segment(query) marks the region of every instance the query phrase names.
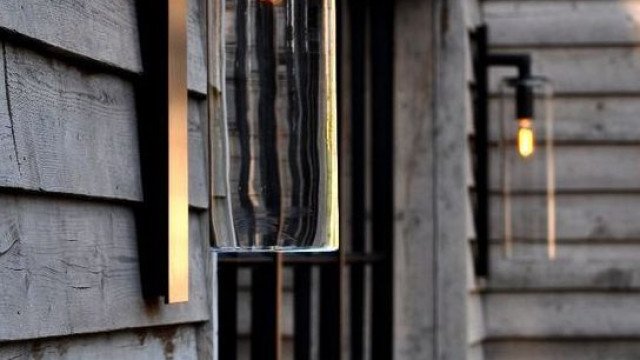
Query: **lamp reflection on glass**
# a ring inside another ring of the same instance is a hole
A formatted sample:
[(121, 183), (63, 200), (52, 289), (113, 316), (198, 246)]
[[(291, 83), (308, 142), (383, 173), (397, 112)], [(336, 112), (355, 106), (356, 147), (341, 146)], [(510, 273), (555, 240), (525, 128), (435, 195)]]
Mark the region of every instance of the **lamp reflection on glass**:
[(546, 79), (539, 77), (515, 78), (505, 78), (501, 83), (499, 92), (501, 118), (499, 132), (500, 183), (501, 189), (505, 254), (509, 257), (533, 257), (541, 255), (553, 259), (557, 257), (555, 206), (555, 181), (553, 137), (552, 90), (550, 83)]
[(338, 194), (337, 171), (335, 0), (224, 0), (222, 13), (224, 18), (223, 44), (226, 60), (223, 65), (225, 115), (215, 119), (212, 128), (212, 216), (215, 235), (214, 245), (219, 251), (330, 251), (338, 248)]

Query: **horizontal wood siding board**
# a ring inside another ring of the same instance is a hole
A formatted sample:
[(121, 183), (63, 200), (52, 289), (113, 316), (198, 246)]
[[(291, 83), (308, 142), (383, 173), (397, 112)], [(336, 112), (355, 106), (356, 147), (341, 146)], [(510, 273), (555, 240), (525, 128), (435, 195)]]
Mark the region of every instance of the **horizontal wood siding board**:
[[(557, 290), (578, 289), (611, 290), (625, 290), (640, 289), (640, 269), (637, 265), (637, 260), (618, 261), (610, 259), (597, 259), (598, 254), (594, 250), (592, 259), (564, 255), (564, 259), (549, 261), (542, 259), (535, 261), (527, 261), (516, 259), (511, 260), (503, 258), (501, 254), (493, 257), (491, 275), (488, 285), (490, 289), (495, 290), (505, 289), (510, 291), (516, 289), (540, 289)], [(637, 250), (632, 253), (637, 254)]]
[[(556, 96), (554, 100), (554, 140), (559, 141), (578, 141), (586, 143), (617, 142), (630, 142), (640, 144), (640, 126), (638, 126), (638, 114), (640, 114), (640, 96), (606, 96), (599, 95), (595, 96)], [(490, 103), (490, 112), (493, 116), (490, 126), (491, 134), (491, 139), (495, 141), (499, 138), (499, 124), (500, 104), (498, 99), (493, 98)], [(543, 103), (536, 103), (538, 110), (542, 107)]]
[(201, 222), (207, 220), (205, 215), (193, 213), (190, 218), (191, 295), (189, 303), (173, 305), (144, 302), (141, 292), (134, 212), (128, 207), (73, 200), (48, 199), (34, 196), (21, 197), (0, 195), (0, 274), (0, 316), (3, 320), (0, 330), (0, 341), (26, 339), (98, 332), (119, 329), (202, 321), (209, 318), (204, 279), (204, 261), (201, 243), (208, 240), (201, 230)]
[(637, 336), (640, 331), (640, 293), (627, 293), (605, 292), (597, 292), (512, 293), (491, 293), (485, 294), (484, 308), (487, 339), (505, 337), (559, 337), (611, 337)]
[(614, 359), (619, 360), (633, 360), (637, 359), (640, 352), (640, 344), (637, 340), (623, 339), (599, 339), (575, 339), (568, 341), (551, 339), (531, 340), (525, 339), (484, 343), (486, 359), (499, 360), (565, 360), (569, 359), (592, 360)]
[[(640, 211), (640, 196), (625, 194), (591, 194), (587, 196), (581, 194), (567, 195), (556, 196), (557, 233), (558, 241), (587, 239), (592, 240), (600, 239), (606, 240), (640, 239), (640, 223), (637, 215)], [(491, 214), (491, 228), (495, 237), (500, 237), (502, 233), (502, 224), (499, 211), (501, 201), (498, 196), (493, 196), (491, 205), (494, 210)], [(513, 203), (514, 209), (518, 208), (520, 198), (514, 198)], [(541, 208), (531, 209), (533, 213), (545, 211)]]
[[(0, 29), (16, 33), (42, 42), (63, 52), (77, 55), (81, 58), (88, 58), (135, 73), (140, 73), (142, 69), (136, 14), (135, 0), (94, 1), (90, 0), (47, 0), (43, 1), (29, 0), (3, 0), (0, 4)], [(202, 94), (206, 94), (206, 72), (204, 50), (204, 31), (203, 27), (205, 14), (202, 0), (189, 0), (188, 31), (188, 86), (190, 90)]]
[(183, 325), (122, 331), (92, 335), (59, 338), (28, 341), (0, 345), (0, 359), (25, 360), (35, 360), (45, 358), (51, 360), (68, 360), (81, 359), (104, 360), (116, 359), (127, 360), (155, 360), (166, 359), (199, 360), (196, 348), (196, 333), (194, 325)]
[(588, 1), (553, 0), (531, 1), (510, 1), (485, 1), (483, 7), (485, 18), (490, 24), (489, 30), (491, 42), (496, 45), (503, 46), (590, 46), (597, 45), (608, 46), (635, 45), (640, 43), (640, 1), (612, 1), (608, 0)]
[[(590, 47), (588, 48), (492, 48), (496, 53), (503, 52), (529, 53), (532, 57), (533, 74), (545, 76), (552, 80), (556, 94), (583, 94), (587, 95), (602, 94), (640, 94), (640, 48), (630, 47), (614, 47), (604, 48)], [(506, 76), (514, 76), (515, 70), (506, 68), (494, 68), (490, 74), (491, 91), (495, 94), (500, 79)]]
[[(597, 146), (586, 144), (582, 146), (555, 146), (556, 189), (560, 192), (564, 190), (581, 191), (588, 195), (590, 191), (598, 192), (630, 190), (636, 190), (640, 195), (640, 144), (619, 146), (615, 145), (603, 145)], [(534, 155), (532, 159), (527, 160), (526, 166), (537, 171), (537, 176), (515, 171), (511, 173), (512, 189), (538, 190), (542, 191), (546, 190), (546, 174), (545, 170), (546, 162), (542, 152), (539, 157)], [(491, 189), (499, 191), (501, 188), (501, 160), (502, 156), (500, 148), (492, 148), (490, 152), (491, 176)], [(504, 150), (516, 152), (516, 147), (513, 145)], [(539, 151), (543, 151), (542, 144)]]
[[(80, 70), (63, 62), (46, 58), (34, 52), (4, 44), (4, 56), (0, 60), (0, 116), (0, 155), (0, 187), (128, 201), (142, 201), (135, 95), (132, 84), (117, 76)], [(190, 176), (190, 201), (193, 207), (206, 208), (208, 204), (204, 134), (203, 129), (206, 119), (204, 101), (191, 100), (189, 106)]]

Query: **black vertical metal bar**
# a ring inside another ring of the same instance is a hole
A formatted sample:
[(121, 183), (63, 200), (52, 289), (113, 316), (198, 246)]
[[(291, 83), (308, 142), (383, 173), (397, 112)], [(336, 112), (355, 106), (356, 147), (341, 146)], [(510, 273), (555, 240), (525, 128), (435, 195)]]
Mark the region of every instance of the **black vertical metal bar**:
[(237, 284), (238, 274), (238, 269), (236, 264), (219, 262), (218, 276), (219, 292), (218, 302), (219, 332), (218, 336), (219, 342), (219, 358), (222, 360), (235, 360), (237, 357), (237, 321), (238, 309), (237, 302), (238, 282)]
[(372, 123), (372, 162), (371, 166), (372, 202), (372, 243), (374, 251), (385, 255), (384, 260), (374, 265), (372, 269), (373, 284), (372, 282), (371, 355), (373, 360), (393, 358), (393, 241), (394, 230), (393, 221), (394, 198), (393, 129), (394, 81), (393, 62), (394, 47), (393, 43), (394, 29), (394, 1), (375, 1), (370, 3), (371, 13), (371, 45)]
[(488, 171), (489, 167), (488, 146), (488, 75), (487, 52), (487, 31), (486, 26), (481, 26), (476, 29), (475, 38), (476, 43), (475, 76), (477, 89), (475, 103), (475, 144), (476, 162), (475, 166), (476, 192), (476, 209), (475, 214), (477, 245), (476, 275), (483, 277), (489, 275), (489, 216), (490, 210), (488, 184)]
[(307, 264), (295, 265), (294, 272), (294, 360), (309, 360), (311, 356), (311, 273), (312, 267)]
[[(363, 253), (365, 249), (365, 221), (366, 177), (365, 154), (366, 150), (365, 117), (365, 67), (366, 9), (365, 0), (350, 0), (348, 4), (350, 33), (351, 109), (351, 165), (351, 247), (353, 253)], [(363, 264), (352, 264), (350, 270), (350, 346), (351, 360), (362, 360), (364, 355), (364, 297), (365, 289)]]
[(255, 360), (279, 360), (281, 352), (281, 339), (280, 322), (281, 298), (282, 254), (271, 254), (272, 261), (262, 264), (255, 265), (252, 269), (251, 308), (252, 319), (251, 324), (251, 358)]
[(139, 27), (142, 63), (144, 71), (141, 77), (136, 83), (136, 98), (143, 196), (143, 201), (136, 209), (136, 222), (143, 296), (148, 299), (168, 294), (168, 228), (156, 224), (168, 224), (167, 200), (168, 178), (168, 131), (164, 131), (168, 126), (167, 104), (168, 100), (167, 84), (168, 80), (167, 70), (168, 64), (168, 7), (166, 1), (157, 3), (151, 0), (136, 0), (136, 9)]
[(321, 296), (320, 301), (320, 359), (332, 359), (339, 360), (341, 356), (341, 304), (340, 300), (341, 286), (341, 270), (340, 261), (335, 262), (322, 265), (320, 275), (320, 292)]

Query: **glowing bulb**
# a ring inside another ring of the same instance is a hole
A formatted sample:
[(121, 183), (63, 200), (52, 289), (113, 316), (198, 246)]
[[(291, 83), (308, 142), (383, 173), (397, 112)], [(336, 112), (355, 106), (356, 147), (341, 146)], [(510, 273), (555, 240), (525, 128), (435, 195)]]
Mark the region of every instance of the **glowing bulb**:
[(277, 6), (282, 4), (284, 0), (259, 0), (259, 2), (265, 3), (270, 5)]
[(517, 147), (518, 152), (522, 158), (526, 158), (532, 155), (534, 151), (534, 134), (531, 119), (524, 118), (518, 120)]

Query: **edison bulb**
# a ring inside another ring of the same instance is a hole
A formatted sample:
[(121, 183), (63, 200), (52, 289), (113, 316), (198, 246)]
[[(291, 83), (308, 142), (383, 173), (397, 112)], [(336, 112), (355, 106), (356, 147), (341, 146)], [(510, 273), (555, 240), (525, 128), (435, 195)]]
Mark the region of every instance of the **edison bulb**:
[(535, 140), (534, 137), (534, 133), (531, 119), (526, 118), (518, 120), (517, 147), (518, 152), (521, 157), (526, 158), (531, 156), (534, 152), (534, 144)]

